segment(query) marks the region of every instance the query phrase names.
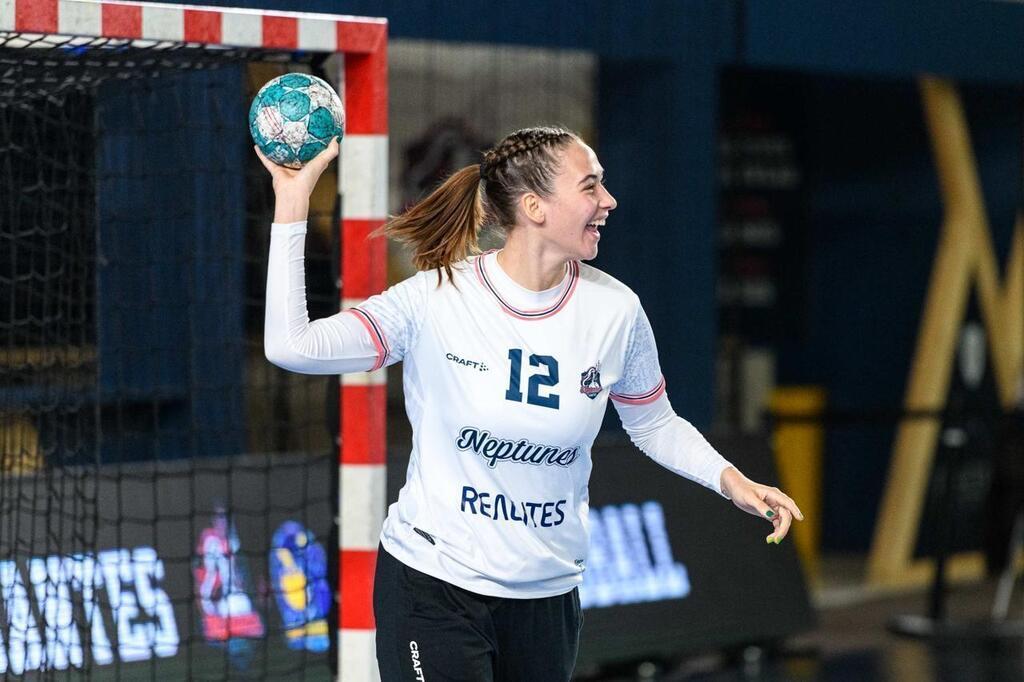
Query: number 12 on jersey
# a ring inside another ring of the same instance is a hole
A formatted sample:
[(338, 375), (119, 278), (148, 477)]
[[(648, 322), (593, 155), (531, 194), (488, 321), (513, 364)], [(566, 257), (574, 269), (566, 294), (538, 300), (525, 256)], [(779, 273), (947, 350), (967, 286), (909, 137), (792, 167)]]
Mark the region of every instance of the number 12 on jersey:
[[(547, 374), (535, 373), (530, 376), (528, 382), (527, 403), (533, 405), (555, 409), (559, 409), (559, 396), (555, 394), (540, 395), (541, 386), (552, 387), (559, 382), (558, 361), (553, 356), (531, 354), (528, 359), (531, 367), (543, 367)], [(510, 365), (509, 387), (505, 395), (506, 399), (515, 402), (522, 402), (523, 398), (521, 390), (522, 357), (523, 353), (522, 349), (509, 349), (508, 354)]]

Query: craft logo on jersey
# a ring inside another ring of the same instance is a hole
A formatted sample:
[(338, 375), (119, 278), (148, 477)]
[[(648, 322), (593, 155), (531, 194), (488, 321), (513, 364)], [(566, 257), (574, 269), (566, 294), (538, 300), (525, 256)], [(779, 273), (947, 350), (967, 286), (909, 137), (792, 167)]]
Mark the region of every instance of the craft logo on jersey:
[(446, 353), (445, 358), (454, 363), (483, 372), (488, 371), (488, 367), (484, 362), (470, 360), (460, 357), (452, 353)]
[(581, 373), (581, 383), (580, 392), (591, 399), (595, 399), (597, 395), (601, 392), (602, 388), (600, 381), (600, 363), (589, 368)]

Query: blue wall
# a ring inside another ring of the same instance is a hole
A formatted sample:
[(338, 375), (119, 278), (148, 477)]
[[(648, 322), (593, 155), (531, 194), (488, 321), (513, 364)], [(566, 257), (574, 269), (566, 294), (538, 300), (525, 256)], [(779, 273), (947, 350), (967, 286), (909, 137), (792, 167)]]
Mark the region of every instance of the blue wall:
[(1011, 83), (1024, 80), (1024, 52), (1021, 48), (1021, 37), (1024, 33), (1024, 6), (1013, 2), (958, 2), (954, 0), (908, 0), (889, 2), (850, 0), (843, 2), (779, 2), (771, 0), (747, 0), (739, 3), (743, 13), (743, 44), (738, 60), (756, 66), (829, 72), (837, 74), (912, 77), (924, 72), (946, 75), (954, 79)]
[(160, 79), (108, 80), (97, 91), (96, 119), (100, 143), (97, 153), (97, 221), (98, 225), (97, 308), (102, 395), (109, 404), (102, 417), (112, 423), (104, 435), (101, 457), (106, 462), (153, 458), (166, 459), (225, 455), (244, 452), (245, 430), (243, 384), (244, 339), (242, 314), (244, 261), (245, 177), (236, 170), (245, 167), (247, 128), (241, 93), (243, 73), (238, 65), (218, 69), (165, 75)]

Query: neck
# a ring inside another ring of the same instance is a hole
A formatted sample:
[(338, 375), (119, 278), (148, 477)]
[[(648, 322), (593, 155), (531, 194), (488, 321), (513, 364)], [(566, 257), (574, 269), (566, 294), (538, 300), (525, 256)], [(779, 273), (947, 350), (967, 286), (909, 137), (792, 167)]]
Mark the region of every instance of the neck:
[(524, 230), (511, 230), (503, 248), (497, 255), (498, 263), (502, 269), (514, 282), (527, 289), (534, 291), (543, 291), (554, 287), (564, 278), (566, 262), (565, 256), (552, 253), (541, 244), (530, 244), (529, 240), (518, 237), (517, 233), (521, 234)]

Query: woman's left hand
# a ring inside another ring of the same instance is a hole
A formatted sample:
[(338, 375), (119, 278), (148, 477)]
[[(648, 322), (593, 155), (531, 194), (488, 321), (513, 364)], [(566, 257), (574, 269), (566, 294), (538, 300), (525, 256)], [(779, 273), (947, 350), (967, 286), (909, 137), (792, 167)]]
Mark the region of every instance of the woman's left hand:
[(734, 467), (729, 467), (721, 474), (721, 488), (737, 507), (746, 512), (767, 520), (773, 524), (774, 531), (765, 538), (768, 544), (779, 544), (787, 534), (794, 518), (802, 521), (804, 516), (794, 501), (777, 488), (756, 483), (747, 478)]

